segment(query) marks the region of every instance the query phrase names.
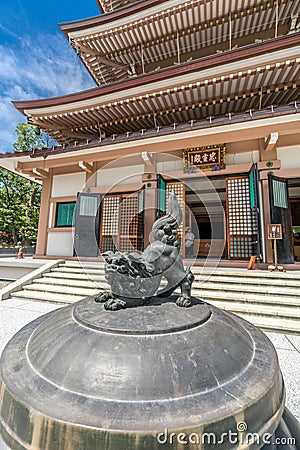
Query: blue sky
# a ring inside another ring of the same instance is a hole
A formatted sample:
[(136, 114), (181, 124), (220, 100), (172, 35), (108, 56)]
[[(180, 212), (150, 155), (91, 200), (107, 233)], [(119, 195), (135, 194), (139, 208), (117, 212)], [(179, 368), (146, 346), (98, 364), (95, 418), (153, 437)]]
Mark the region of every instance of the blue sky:
[(17, 139), (14, 131), (17, 124), (26, 119), (11, 104), (11, 100), (22, 100), (51, 97), (92, 88), (95, 84), (58, 27), (58, 23), (81, 19), (98, 15), (99, 11), (96, 0), (52, 0), (48, 1), (28, 0), (0, 0), (0, 153), (12, 150), (12, 144)]

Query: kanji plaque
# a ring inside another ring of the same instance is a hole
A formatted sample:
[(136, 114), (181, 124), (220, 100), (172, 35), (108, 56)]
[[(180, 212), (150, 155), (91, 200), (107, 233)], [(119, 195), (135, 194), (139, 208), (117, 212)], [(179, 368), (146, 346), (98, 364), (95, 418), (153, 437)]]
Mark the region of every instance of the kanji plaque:
[(219, 170), (225, 168), (225, 155), (226, 147), (224, 144), (220, 145), (215, 145), (186, 149), (182, 151), (183, 157), (185, 164), (185, 168), (197, 167), (202, 170)]

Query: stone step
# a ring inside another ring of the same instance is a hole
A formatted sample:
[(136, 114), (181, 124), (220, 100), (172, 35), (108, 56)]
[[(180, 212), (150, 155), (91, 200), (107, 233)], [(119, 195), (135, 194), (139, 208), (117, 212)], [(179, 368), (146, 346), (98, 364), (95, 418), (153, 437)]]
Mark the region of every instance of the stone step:
[(199, 282), (210, 282), (218, 284), (225, 284), (246, 285), (279, 286), (284, 286), (294, 287), (294, 288), (298, 287), (300, 293), (300, 280), (288, 279), (284, 279), (280, 278), (278, 279), (274, 279), (251, 277), (248, 278), (244, 277), (223, 276), (215, 275), (208, 276), (195, 274), (195, 280)]
[(60, 262), (59, 267), (78, 268), (81, 268), (85, 270), (92, 269), (104, 268), (104, 263), (102, 262), (89, 263), (83, 262), (70, 262), (66, 261), (65, 263), (61, 263)]
[[(233, 312), (258, 326), (267, 330), (289, 332), (299, 332), (300, 326), (300, 275), (292, 273), (275, 274), (264, 271), (234, 271), (218, 270), (212, 273), (199, 267), (194, 267), (195, 280), (192, 292), (196, 297), (202, 298), (206, 301), (227, 311)], [(11, 298), (36, 300), (62, 304), (75, 302), (87, 296), (96, 294), (100, 291), (109, 288), (105, 278), (103, 263), (83, 263), (74, 261), (62, 263), (40, 278), (34, 279), (32, 283), (24, 286), (22, 290), (11, 293)], [(166, 284), (164, 279), (161, 286)]]
[(195, 281), (192, 286), (193, 290), (206, 291), (216, 291), (221, 292), (226, 294), (231, 292), (233, 293), (237, 292), (243, 295), (248, 295), (248, 293), (252, 294), (256, 293), (261, 295), (270, 296), (279, 296), (294, 297), (300, 300), (300, 289), (290, 287), (290, 286), (285, 287), (279, 286), (272, 286), (248, 285), (222, 284), (210, 282), (198, 283), (200, 282)]
[(48, 278), (52, 278), (53, 282), (57, 282), (55, 280), (59, 279), (74, 280), (88, 280), (97, 282), (98, 281), (105, 281), (105, 278), (104, 273), (99, 275), (93, 274), (82, 273), (54, 272), (48, 272), (48, 273), (44, 275)]
[(196, 289), (192, 288), (192, 294), (196, 297), (201, 298), (209, 302), (210, 300), (223, 301), (230, 304), (239, 303), (244, 303), (246, 302), (253, 305), (258, 304), (263, 304), (267, 305), (271, 308), (276, 308), (281, 305), (295, 307), (299, 307), (299, 315), (300, 313), (300, 302), (297, 297), (277, 296), (259, 295), (254, 293), (234, 292), (227, 292), (214, 290)]
[(97, 290), (104, 289), (108, 289), (109, 285), (103, 280), (102, 282), (86, 279), (85, 280), (76, 278), (76, 279), (61, 278), (57, 278), (49, 277), (47, 273), (44, 277), (33, 280), (33, 284), (38, 283), (36, 284), (58, 285), (76, 288), (84, 288), (99, 289)]
[(67, 267), (61, 266), (63, 267), (57, 267), (52, 269), (51, 272), (68, 273), (79, 273), (96, 274), (94, 275), (100, 274), (104, 274), (104, 269), (100, 267), (101, 268), (89, 269), (85, 269), (78, 267), (70, 268), (72, 267)]
[[(270, 282), (278, 284), (284, 284), (292, 286), (300, 285), (300, 275), (291, 272), (278, 274), (261, 271), (247, 271), (241, 272), (229, 271), (227, 272), (218, 270), (217, 272), (202, 271), (202, 268), (193, 267), (192, 270), (197, 280), (209, 279), (214, 282), (227, 283), (244, 283), (249, 284), (253, 283), (270, 284)], [(74, 262), (67, 262), (52, 269), (52, 272), (75, 273), (100, 274), (98, 273), (104, 274), (104, 264), (100, 263), (90, 264), (82, 264)]]
[(257, 304), (249, 303), (235, 302), (230, 304), (226, 302), (219, 300), (211, 300), (207, 302), (222, 309), (238, 314), (242, 313), (246, 314), (257, 315), (265, 317), (265, 316), (278, 317), (286, 319), (290, 318), (298, 321), (300, 326), (300, 311), (299, 307), (293, 307), (279, 306), (279, 305), (275, 308), (271, 308), (266, 305)]
[(246, 279), (253, 279), (258, 278), (256, 279), (279, 280), (285, 280), (300, 281), (300, 273), (296, 273), (292, 271), (280, 273), (280, 272), (256, 271), (232, 271), (230, 270), (226, 271), (219, 269), (215, 269), (211, 271), (207, 269), (203, 269), (199, 267), (192, 267), (192, 272), (197, 275), (205, 276), (220, 277), (232, 278), (236, 277)]
[(12, 293), (11, 298), (14, 299), (22, 299), (56, 303), (60, 304), (73, 303), (82, 299), (83, 297), (79, 295), (70, 295), (53, 293), (47, 292), (35, 291), (28, 289), (23, 290)]
[(272, 331), (286, 333), (294, 333), (299, 335), (299, 321), (297, 320), (288, 319), (286, 320), (280, 317), (261, 317), (256, 315), (248, 314), (236, 314), (240, 317), (250, 322), (256, 326), (266, 331)]
[(96, 295), (99, 291), (99, 289), (93, 288), (68, 287), (66, 286), (57, 285), (51, 284), (34, 283), (23, 286), (23, 290), (27, 290), (41, 292), (50, 292), (60, 294), (67, 294), (79, 296), (82, 298), (88, 296), (92, 295)]
[[(300, 276), (296, 277), (292, 275), (280, 274), (282, 275), (267, 274), (253, 274), (252, 272), (222, 273), (208, 273), (198, 272), (194, 267), (193, 269), (195, 279), (201, 281), (205, 280), (206, 281), (223, 283), (248, 284), (257, 284), (270, 285), (270, 283), (278, 285), (284, 285), (293, 287), (300, 286)], [(99, 275), (104, 275), (104, 266), (100, 266), (82, 267), (79, 265), (68, 266), (62, 265), (59, 267), (53, 268), (50, 273), (88, 274)]]

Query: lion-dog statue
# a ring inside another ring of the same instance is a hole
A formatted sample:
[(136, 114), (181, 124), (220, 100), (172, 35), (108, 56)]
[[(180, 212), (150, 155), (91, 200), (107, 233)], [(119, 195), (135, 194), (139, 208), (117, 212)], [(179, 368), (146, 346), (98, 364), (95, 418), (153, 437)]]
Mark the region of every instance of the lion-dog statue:
[[(109, 251), (102, 254), (105, 259), (105, 278), (112, 289), (100, 293), (95, 297), (95, 301), (103, 303), (106, 310), (114, 310), (147, 304), (153, 296), (160, 297), (169, 297), (180, 286), (181, 293), (176, 300), (176, 304), (181, 307), (191, 307), (191, 287), (194, 280), (194, 276), (190, 268), (184, 269), (179, 243), (177, 239), (178, 229), (182, 221), (182, 210), (173, 191), (169, 197), (167, 214), (155, 221), (152, 228), (152, 241), (143, 252), (134, 252), (130, 253)], [(165, 288), (158, 290), (163, 277), (168, 282)]]

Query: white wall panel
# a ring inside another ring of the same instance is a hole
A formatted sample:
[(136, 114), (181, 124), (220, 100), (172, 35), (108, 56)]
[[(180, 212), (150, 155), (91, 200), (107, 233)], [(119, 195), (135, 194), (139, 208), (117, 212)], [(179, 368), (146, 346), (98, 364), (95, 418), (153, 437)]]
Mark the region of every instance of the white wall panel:
[(140, 165), (136, 165), (132, 166), (115, 168), (105, 169), (100, 169), (97, 173), (97, 187), (106, 186), (120, 185), (125, 184), (138, 183), (142, 182), (142, 176), (144, 172), (144, 164)]
[(85, 184), (86, 175), (85, 172), (76, 173), (61, 175), (57, 175), (53, 177), (52, 197), (57, 197), (72, 196), (77, 195), (77, 193), (81, 191)]
[(157, 171), (158, 173), (163, 175), (164, 173), (167, 174), (170, 172), (179, 170), (183, 170), (184, 166), (183, 160), (181, 158), (177, 158), (170, 161), (163, 162), (159, 162), (157, 165)]
[(51, 256), (73, 256), (73, 232), (48, 232), (47, 251), (46, 255)]
[[(281, 162), (281, 168), (284, 169), (300, 168), (300, 145), (296, 146), (288, 147), (277, 148), (277, 158), (282, 161)], [(300, 170), (299, 172), (299, 178), (300, 176)]]
[(254, 151), (250, 152), (240, 153), (230, 154), (226, 154), (226, 165), (246, 164), (247, 163), (255, 163), (259, 161), (259, 151)]

